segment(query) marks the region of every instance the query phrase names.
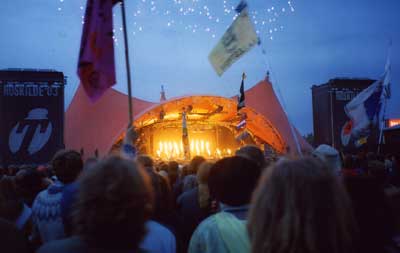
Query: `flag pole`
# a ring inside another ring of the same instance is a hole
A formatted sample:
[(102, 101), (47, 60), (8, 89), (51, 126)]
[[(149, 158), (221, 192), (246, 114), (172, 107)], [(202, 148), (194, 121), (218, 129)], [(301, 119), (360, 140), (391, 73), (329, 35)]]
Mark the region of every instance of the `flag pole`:
[(131, 77), (130, 67), (129, 56), (129, 51), (128, 38), (126, 21), (125, 0), (122, 0), (120, 4), (121, 6), (122, 17), (123, 25), (124, 42), (125, 50), (126, 70), (127, 76), (128, 99), (129, 113), (129, 126), (131, 126), (133, 122), (133, 111), (132, 98)]
[(385, 71), (383, 79), (383, 87), (382, 96), (384, 100), (383, 103), (383, 107), (380, 124), (378, 146), (378, 154), (382, 153), (381, 152), (381, 148), (384, 138), (383, 133), (384, 127), (385, 129), (386, 117), (385, 119), (386, 113), (387, 101), (391, 94), (390, 93), (390, 86), (391, 58), (391, 54), (392, 40), (393, 39), (389, 38), (389, 42), (387, 56), (385, 67)]
[(379, 124), (380, 125), (379, 134), (378, 149), (377, 153), (380, 154), (381, 152), (381, 148), (383, 141), (383, 131), (385, 127), (385, 123), (386, 121), (385, 116), (387, 103), (387, 99), (385, 96), (384, 98), (382, 118)]

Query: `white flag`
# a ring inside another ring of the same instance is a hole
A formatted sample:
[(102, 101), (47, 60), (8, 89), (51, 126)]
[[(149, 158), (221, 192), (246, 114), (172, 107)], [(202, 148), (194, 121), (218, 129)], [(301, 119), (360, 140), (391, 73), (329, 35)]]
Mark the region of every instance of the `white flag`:
[(347, 104), (345, 106), (345, 111), (347, 115), (352, 121), (352, 127), (351, 131), (353, 136), (357, 138), (364, 135), (368, 132), (371, 125), (375, 125), (378, 121), (378, 119), (381, 109), (381, 98), (383, 87), (383, 80), (378, 80), (362, 91)]
[(211, 52), (209, 56), (209, 60), (217, 73), (220, 76), (237, 60), (259, 42), (259, 40), (249, 16), (247, 8), (244, 8), (240, 13), (240, 14), (237, 18), (225, 33), (221, 39)]

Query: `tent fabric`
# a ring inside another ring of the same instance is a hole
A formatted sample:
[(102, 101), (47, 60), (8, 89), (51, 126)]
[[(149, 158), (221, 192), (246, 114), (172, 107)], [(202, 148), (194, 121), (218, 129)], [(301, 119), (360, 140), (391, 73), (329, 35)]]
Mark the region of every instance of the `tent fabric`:
[[(296, 153), (297, 149), (295, 139), (292, 133), (290, 125), (288, 118), (283, 109), (274, 91), (271, 83), (267, 80), (263, 80), (245, 92), (246, 98), (246, 105), (252, 107), (270, 121), (280, 132), (288, 146), (291, 152)], [(311, 145), (307, 143), (295, 127), (294, 130), (302, 150), (307, 151), (312, 150)]]
[[(192, 108), (187, 114), (189, 122), (191, 126), (200, 124), (209, 125), (221, 125), (227, 127), (236, 128), (240, 118), (237, 113), (237, 100), (230, 98), (206, 95), (195, 95), (176, 98), (167, 101), (152, 107), (144, 113), (135, 118), (135, 126), (137, 129), (162, 122), (166, 125), (176, 124), (179, 128), (181, 125), (181, 116), (182, 108)], [(267, 143), (275, 149), (279, 153), (285, 153), (286, 149), (286, 143), (278, 130), (267, 118), (250, 107), (245, 107), (240, 110), (246, 114), (246, 129), (262, 143)], [(118, 143), (123, 138), (124, 134), (122, 132), (118, 139), (113, 142)], [(164, 116), (160, 120), (160, 115)], [(193, 120), (193, 124), (190, 123)]]
[[(113, 143), (112, 142), (119, 133), (127, 128), (128, 120), (128, 96), (113, 89), (109, 89), (97, 103), (92, 103), (85, 93), (83, 88), (80, 85), (66, 113), (65, 122), (65, 140), (66, 148), (78, 150), (83, 148), (86, 157), (94, 156), (96, 148), (101, 156), (107, 154)], [(133, 111), (134, 117), (141, 112), (154, 105), (154, 103), (141, 100), (136, 98), (132, 98)]]
[[(83, 88), (80, 85), (66, 113), (65, 134), (65, 139), (66, 147), (77, 150), (83, 149), (87, 157), (92, 156), (97, 148), (100, 155), (104, 155), (108, 153), (117, 138), (123, 133), (127, 126), (127, 118), (128, 112), (127, 97), (128, 96), (113, 89), (108, 90), (102, 98), (95, 104), (91, 103), (84, 92)], [(270, 82), (265, 80), (260, 82), (245, 92), (247, 106), (253, 109), (263, 116), (279, 131), (280, 135), (286, 143), (292, 153), (296, 153), (297, 148), (290, 127), (288, 119), (281, 106), (274, 92)], [(133, 106), (133, 111), (135, 119), (139, 117), (157, 106), (157, 103), (153, 103), (135, 98), (132, 98)], [(296, 131), (300, 145), (303, 150), (310, 150), (311, 146), (304, 140), (297, 130)], [(168, 101), (163, 102), (168, 104)]]

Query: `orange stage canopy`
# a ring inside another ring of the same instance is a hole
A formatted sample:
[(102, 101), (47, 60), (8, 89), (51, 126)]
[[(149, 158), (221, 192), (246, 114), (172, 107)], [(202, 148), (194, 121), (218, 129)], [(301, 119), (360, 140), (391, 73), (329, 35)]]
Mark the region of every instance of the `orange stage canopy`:
[[(126, 95), (111, 89), (95, 104), (91, 103), (80, 86), (66, 112), (66, 129), (65, 138), (66, 147), (78, 150), (83, 148), (86, 154), (94, 154), (96, 148), (102, 156), (107, 154), (113, 145), (124, 133), (127, 127), (128, 99)], [(288, 119), (281, 106), (273, 90), (270, 82), (265, 80), (260, 82), (246, 92), (246, 112), (248, 116), (247, 127), (251, 133), (270, 145), (280, 153), (285, 153), (288, 149), (293, 153), (297, 152), (296, 144), (291, 131)], [(199, 113), (212, 111), (217, 104), (223, 106), (223, 113), (218, 113), (206, 119), (210, 121), (230, 123), (236, 116), (236, 100), (232, 98), (225, 98), (217, 96), (185, 96), (158, 103), (154, 103), (138, 99), (132, 98), (135, 120), (134, 125), (139, 128), (156, 122), (162, 109), (167, 112), (165, 120), (177, 120), (183, 107), (191, 105)], [(310, 150), (311, 146), (304, 140), (300, 134), (296, 131), (302, 150)]]

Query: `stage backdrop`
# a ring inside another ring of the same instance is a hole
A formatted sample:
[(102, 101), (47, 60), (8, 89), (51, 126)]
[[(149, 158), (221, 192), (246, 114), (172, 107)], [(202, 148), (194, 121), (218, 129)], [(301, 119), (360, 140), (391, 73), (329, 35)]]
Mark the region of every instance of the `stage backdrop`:
[(1, 163), (5, 165), (36, 164), (43, 164), (48, 163), (56, 152), (64, 147), (64, 140), (63, 136), (64, 128), (64, 91), (65, 79), (63, 73), (59, 72), (51, 71), (17, 70), (2, 70), (0, 74), (0, 141)]

